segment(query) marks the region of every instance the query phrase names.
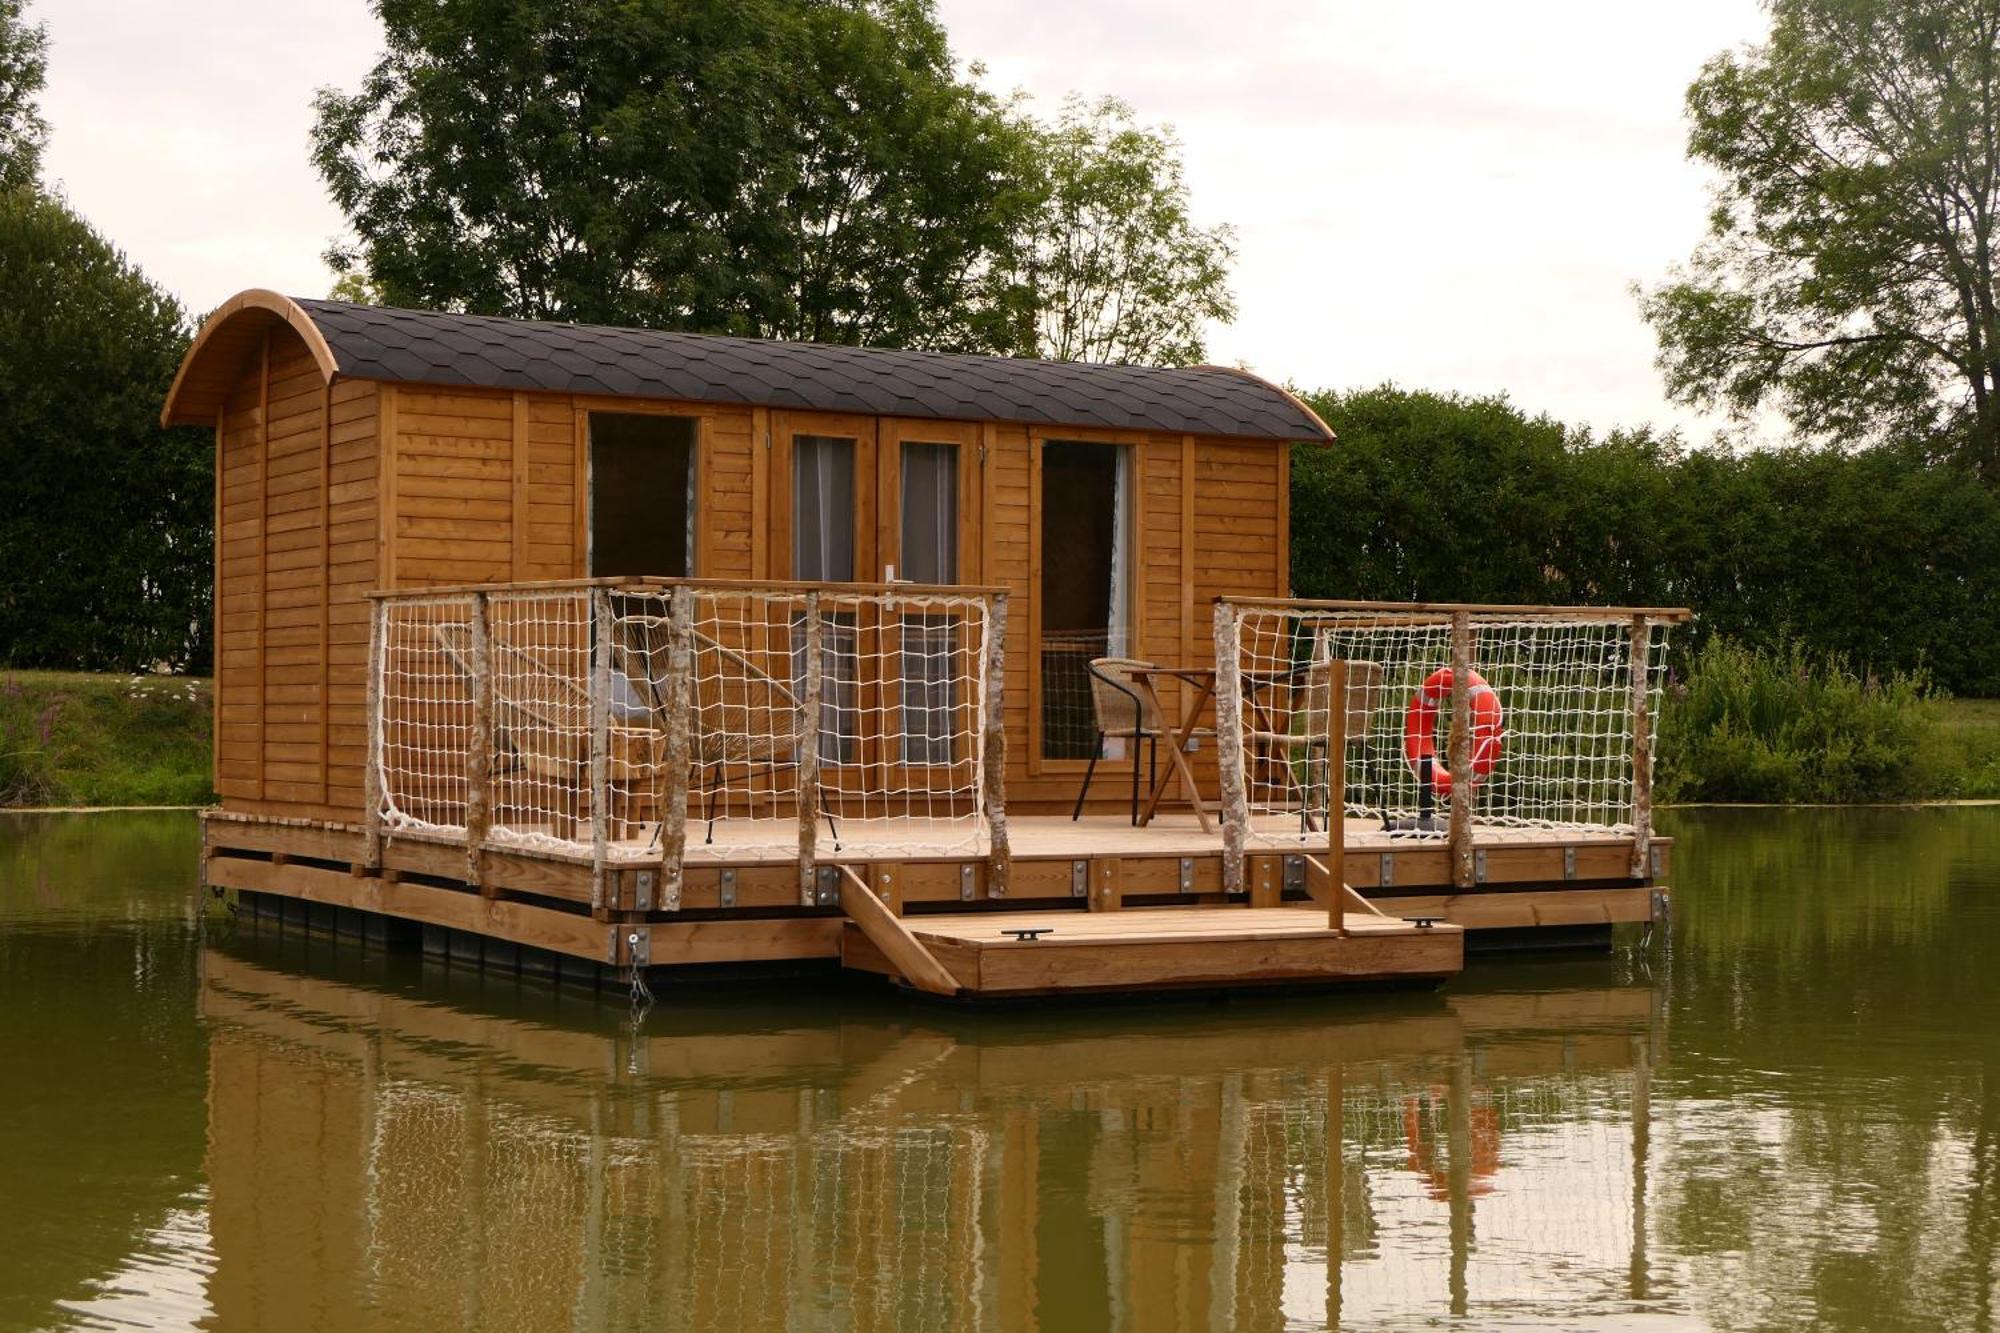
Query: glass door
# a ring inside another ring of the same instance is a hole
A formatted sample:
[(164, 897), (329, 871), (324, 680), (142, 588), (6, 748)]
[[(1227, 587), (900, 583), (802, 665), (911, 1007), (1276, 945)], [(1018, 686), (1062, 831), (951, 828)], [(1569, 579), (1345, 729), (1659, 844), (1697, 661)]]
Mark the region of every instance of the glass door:
[[(772, 568), (803, 584), (834, 584), (873, 581), (876, 571), (876, 432), (873, 418), (783, 412), (772, 414), (772, 468), (774, 508)], [(835, 600), (822, 604), (818, 751), (823, 785), (830, 797), (843, 789), (860, 787), (863, 767), (874, 761), (873, 721), (882, 706), (870, 657), (879, 652), (880, 627), (855, 604), (841, 605)], [(806, 637), (802, 613), (794, 619), (793, 690), (803, 692), (806, 670)]]
[[(1098, 729), (1089, 664), (1097, 658), (1132, 655), (1133, 547), (1132, 448), (1118, 444), (1049, 440), (1040, 445), (1040, 485), (1036, 499), (1040, 529), (1038, 681), (1040, 702), (1039, 745), (1044, 760), (1089, 760), (1097, 746)], [(1102, 757), (1117, 759), (1128, 753), (1128, 743), (1115, 738), (1105, 741)]]
[[(978, 426), (967, 423), (890, 420), (882, 422), (879, 512), (886, 517), (879, 540), (885, 579), (917, 584), (950, 586), (969, 581), (979, 562)], [(966, 710), (977, 706), (973, 665), (964, 657), (969, 641), (959, 608), (906, 608), (884, 627), (887, 648), (894, 653), (894, 716), (890, 718), (884, 761), (897, 767), (892, 788), (923, 788), (952, 780), (951, 775), (923, 771), (969, 761), (974, 728)]]

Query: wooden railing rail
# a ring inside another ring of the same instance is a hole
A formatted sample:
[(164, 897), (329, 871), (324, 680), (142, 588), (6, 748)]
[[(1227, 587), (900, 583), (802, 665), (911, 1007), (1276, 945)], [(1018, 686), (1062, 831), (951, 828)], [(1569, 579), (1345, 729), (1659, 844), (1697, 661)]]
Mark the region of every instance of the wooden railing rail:
[(1653, 737), (1667, 632), (1691, 616), (1683, 607), (1580, 607), (1223, 597), (1214, 602), (1218, 755), (1226, 889), (1245, 890), (1247, 848), (1281, 846), (1327, 857), (1327, 875), (1341, 884), (1345, 820), (1355, 810), (1378, 819), (1392, 836), (1433, 837), (1445, 843), (1454, 886), (1469, 889), (1483, 879), (1476, 825), (1615, 832), (1631, 837), (1631, 875), (1642, 879), (1649, 871)]

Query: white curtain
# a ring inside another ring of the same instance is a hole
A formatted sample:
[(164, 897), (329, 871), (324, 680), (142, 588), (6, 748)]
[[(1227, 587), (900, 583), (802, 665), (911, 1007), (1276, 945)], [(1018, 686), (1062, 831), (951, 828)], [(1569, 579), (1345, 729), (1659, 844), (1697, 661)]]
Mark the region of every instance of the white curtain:
[(850, 439), (802, 435), (794, 438), (793, 497), (794, 547), (794, 577), (806, 581), (846, 582), (855, 579), (855, 510), (854, 441)]
[(1110, 581), (1106, 655), (1129, 656), (1130, 632), (1131, 560), (1134, 535), (1131, 530), (1133, 517), (1131, 494), (1132, 450), (1125, 446), (1115, 446), (1117, 458), (1114, 477)]
[(901, 458), (901, 561), (897, 576), (917, 583), (952, 584), (958, 579), (957, 447), (949, 444), (904, 443)]

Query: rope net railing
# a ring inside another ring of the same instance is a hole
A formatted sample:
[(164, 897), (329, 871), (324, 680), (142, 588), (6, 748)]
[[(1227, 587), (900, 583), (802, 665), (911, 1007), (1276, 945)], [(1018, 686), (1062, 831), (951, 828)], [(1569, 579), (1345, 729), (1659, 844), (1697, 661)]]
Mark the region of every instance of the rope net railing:
[(987, 755), (997, 629), (993, 593), (902, 585), (712, 585), (648, 581), (384, 596), (377, 601), (374, 754), (381, 828), (611, 860), (650, 861), (671, 840), (689, 855), (790, 854), (809, 841), (819, 856), (984, 854), (988, 850)]
[(1244, 601), (1217, 605), (1218, 667), (1234, 679), (1220, 684), (1218, 698), (1237, 700), (1239, 765), (1225, 765), (1225, 784), (1239, 774), (1245, 841), (1267, 845), (1324, 845), (1335, 774), (1327, 758), (1335, 729), (1331, 699), (1335, 675), (1345, 676), (1341, 813), (1392, 837), (1445, 838), (1454, 801), (1468, 805), (1471, 824), (1481, 828), (1632, 833), (1649, 771), (1653, 727), (1663, 681), (1667, 632), (1680, 613), (1538, 608), (1429, 609), (1417, 606)]

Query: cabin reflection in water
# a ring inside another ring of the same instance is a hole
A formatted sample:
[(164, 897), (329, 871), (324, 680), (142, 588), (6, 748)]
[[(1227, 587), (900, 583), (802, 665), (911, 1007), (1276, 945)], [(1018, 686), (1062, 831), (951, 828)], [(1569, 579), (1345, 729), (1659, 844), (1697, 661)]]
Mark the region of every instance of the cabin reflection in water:
[(1263, 1004), (1003, 1019), (837, 1004), (822, 1018), (761, 1000), (661, 1003), (635, 1037), (614, 1012), (580, 1001), (574, 1028), (550, 1022), (557, 999), (424, 1002), (348, 967), (338, 981), (253, 938), (207, 952), (201, 1002), (210, 1033), (211, 1327), (671, 1327), (749, 1329), (1262, 1328), (1372, 1319), (1486, 1311), (1625, 1309), (1648, 1294), (1643, 1236), (1650, 1072), (1665, 1044), (1656, 991), (1628, 986), (1452, 994), (1368, 1005)]

